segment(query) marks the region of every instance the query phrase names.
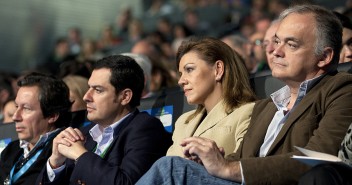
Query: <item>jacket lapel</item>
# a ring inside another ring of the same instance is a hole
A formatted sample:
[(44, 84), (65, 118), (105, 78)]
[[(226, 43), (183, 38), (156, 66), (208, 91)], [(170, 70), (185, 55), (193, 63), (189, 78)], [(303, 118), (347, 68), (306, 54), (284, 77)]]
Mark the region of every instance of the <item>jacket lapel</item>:
[(93, 137), (88, 137), (85, 145), (87, 150), (89, 151), (96, 152), (94, 150), (97, 144), (92, 138)]
[(275, 147), (284, 137), (290, 128), (305, 112), (316, 100), (317, 92), (320, 92), (320, 90), (328, 79), (330, 79), (328, 74), (327, 76), (323, 77), (320, 82), (313, 87), (306, 95), (297, 106), (290, 114), (288, 118), (284, 124), (281, 130), (275, 139), (268, 151), (269, 155)]
[[(139, 110), (137, 109), (133, 112), (131, 112), (131, 115), (130, 115), (125, 119), (115, 128), (114, 129), (114, 138), (112, 142), (108, 148), (106, 152), (108, 154), (110, 151), (112, 147), (117, 140), (117, 139), (120, 134), (124, 129), (139, 112)], [(96, 152), (94, 150), (97, 144), (92, 138), (93, 137), (88, 137), (87, 140), (86, 145), (85, 145), (88, 151)], [(105, 156), (107, 156), (106, 154)]]
[[(248, 132), (245, 135), (243, 141), (242, 147), (243, 147), (242, 151), (242, 155), (245, 156), (258, 156), (260, 147), (263, 143), (268, 127), (277, 109), (273, 102), (269, 101), (270, 102), (266, 103), (265, 109), (260, 109), (256, 112), (260, 111), (261, 112), (256, 115), (252, 115), (251, 122), (251, 123), (248, 128)], [(266, 101), (268, 100), (263, 100)]]
[[(194, 136), (200, 136), (205, 132), (213, 127), (217, 124), (228, 115), (225, 111), (225, 109), (223, 101), (220, 101), (209, 113), (199, 125), (198, 128), (195, 128), (196, 130), (194, 134)], [(202, 117), (202, 115), (198, 115), (200, 116), (199, 119)], [(202, 114), (205, 114), (205, 110), (204, 108), (204, 113)], [(199, 122), (201, 120), (198, 120), (198, 121)]]

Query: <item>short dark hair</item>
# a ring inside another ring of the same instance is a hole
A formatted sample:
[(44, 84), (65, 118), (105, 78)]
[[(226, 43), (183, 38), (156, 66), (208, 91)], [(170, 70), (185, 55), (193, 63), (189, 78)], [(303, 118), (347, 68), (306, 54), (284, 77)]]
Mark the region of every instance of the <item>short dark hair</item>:
[(115, 87), (116, 94), (125, 89), (128, 88), (132, 90), (133, 94), (132, 98), (129, 104), (132, 108), (136, 107), (140, 105), (140, 101), (144, 87), (144, 73), (142, 69), (136, 62), (133, 58), (127, 56), (119, 55), (113, 55), (101, 59), (96, 62), (93, 66), (93, 70), (104, 68), (110, 69), (111, 73), (110, 81), (111, 85)]
[(340, 21), (343, 27), (348, 29), (352, 30), (352, 23), (351, 21), (347, 16), (335, 11), (333, 13), (335, 14)]
[(16, 84), (20, 87), (28, 87), (35, 86), (39, 88), (39, 100), (44, 119), (55, 114), (59, 114), (59, 116), (55, 123), (56, 128), (64, 127), (69, 125), (70, 121), (70, 110), (72, 103), (69, 98), (69, 90), (67, 86), (63, 81), (52, 76), (47, 75), (35, 72), (33, 72), (20, 79)]

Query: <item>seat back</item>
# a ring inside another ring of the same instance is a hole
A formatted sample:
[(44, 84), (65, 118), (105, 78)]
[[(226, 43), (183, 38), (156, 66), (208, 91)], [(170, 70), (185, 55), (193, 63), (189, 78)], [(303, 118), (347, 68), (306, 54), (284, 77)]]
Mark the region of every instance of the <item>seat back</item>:
[(271, 75), (271, 72), (265, 72), (267, 73), (263, 73), (257, 74), (251, 77), (250, 80), (252, 88), (259, 99), (269, 98), (272, 93), (278, 90), (284, 86), (286, 85), (281, 81)]
[(192, 110), (196, 108), (196, 106), (188, 104), (185, 97), (183, 91), (179, 87), (175, 87), (161, 91), (157, 93), (153, 96), (149, 98), (142, 99), (139, 107), (138, 107), (140, 111), (146, 111), (151, 115), (159, 118), (168, 132), (172, 133), (174, 128), (174, 124), (180, 115), (188, 111)]
[(17, 140), (18, 138), (18, 136), (16, 132), (15, 123), (9, 123), (7, 124), (0, 124), (0, 153), (7, 145), (9, 143), (14, 140)]

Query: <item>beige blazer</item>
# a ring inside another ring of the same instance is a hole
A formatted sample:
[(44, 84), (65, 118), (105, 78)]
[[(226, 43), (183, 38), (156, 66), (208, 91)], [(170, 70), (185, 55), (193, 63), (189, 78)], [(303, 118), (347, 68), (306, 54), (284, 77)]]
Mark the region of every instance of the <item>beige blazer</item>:
[(234, 111), (229, 114), (226, 113), (223, 101), (220, 101), (209, 113), (204, 119), (201, 123), (199, 123), (202, 117), (205, 113), (205, 109), (188, 123), (185, 122), (189, 115), (193, 114), (195, 110), (190, 111), (183, 114), (177, 119), (172, 139), (173, 139), (173, 145), (168, 149), (167, 156), (179, 156), (183, 157), (183, 151), (180, 145), (181, 141), (185, 138), (193, 136), (198, 136), (210, 139), (215, 141), (219, 147), (224, 147), (226, 155), (232, 153), (236, 151), (243, 137), (247, 130), (248, 125), (252, 114), (254, 103), (249, 103), (241, 106), (241, 107), (234, 109)]

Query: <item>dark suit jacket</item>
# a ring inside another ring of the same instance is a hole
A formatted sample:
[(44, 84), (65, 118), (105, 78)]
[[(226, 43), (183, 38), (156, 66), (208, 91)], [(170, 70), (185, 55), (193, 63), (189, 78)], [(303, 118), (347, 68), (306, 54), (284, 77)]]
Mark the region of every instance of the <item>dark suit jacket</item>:
[[(53, 136), (43, 150), (43, 152), (39, 155), (37, 159), (25, 173), (14, 183), (11, 185), (31, 185), (35, 184), (37, 178), (41, 171), (45, 165), (52, 152), (52, 141), (54, 137)], [(3, 184), (4, 181), (10, 173), (11, 170), (14, 165), (19, 159), (23, 154), (23, 149), (19, 147), (19, 140), (12, 141), (14, 142), (9, 143), (7, 147), (3, 150), (1, 154), (0, 167), (0, 184)], [(59, 133), (61, 131), (56, 131), (55, 135)]]
[(333, 72), (326, 76), (308, 92), (288, 118), (269, 150), (266, 157), (258, 157), (259, 151), (262, 144), (269, 125), (277, 109), (273, 102), (269, 99), (264, 100), (257, 102), (253, 111), (250, 125), (241, 145), (236, 153), (226, 157), (230, 160), (240, 160), (246, 184), (296, 184), (299, 178), (309, 167), (297, 161), (291, 159), (291, 155), (303, 155), (293, 147), (297, 146), (321, 152), (337, 155), (341, 142), (352, 120), (352, 75), (345, 73), (339, 73)]
[(139, 179), (152, 165), (156, 160), (165, 155), (168, 148), (171, 144), (171, 135), (166, 132), (162, 124), (158, 119), (151, 116), (147, 113), (136, 110), (119, 125), (114, 131), (114, 139), (104, 158), (102, 158), (94, 153), (94, 149), (96, 145), (88, 131), (94, 124), (85, 130), (84, 133), (86, 135), (87, 139), (85, 146), (89, 152), (84, 153), (79, 159), (76, 164), (71, 160), (66, 160), (66, 169), (56, 177), (53, 183), (49, 183), (46, 168), (44, 168), (41, 178), (42, 184), (58, 184), (62, 185), (67, 184), (106, 185), (122, 185), (135, 184)]

